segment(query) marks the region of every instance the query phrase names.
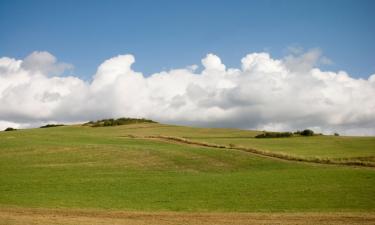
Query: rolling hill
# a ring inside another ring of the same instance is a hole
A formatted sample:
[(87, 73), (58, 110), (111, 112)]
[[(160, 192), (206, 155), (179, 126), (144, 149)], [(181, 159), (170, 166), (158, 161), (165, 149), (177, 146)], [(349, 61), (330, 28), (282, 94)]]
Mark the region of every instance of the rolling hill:
[[(347, 137), (325, 136), (258, 139), (253, 137), (262, 132), (231, 129), (185, 127), (153, 123), (138, 123), (120, 126), (94, 127), (77, 125), (53, 127), (46, 129), (27, 129), (0, 133), (0, 210), (30, 209), (91, 210), (108, 212), (117, 211), (156, 213), (172, 212), (191, 213), (264, 213), (271, 215), (279, 213), (317, 213), (322, 215), (336, 213), (360, 213), (365, 220), (374, 222), (375, 200), (375, 170), (373, 166), (375, 155), (375, 137)], [(333, 164), (329, 162), (361, 162), (356, 164)], [(320, 163), (308, 162), (312, 159), (321, 159)], [(9, 219), (17, 224), (16, 219), (7, 214)], [(258, 150), (260, 154), (246, 149)], [(294, 158), (307, 159), (301, 161)]]

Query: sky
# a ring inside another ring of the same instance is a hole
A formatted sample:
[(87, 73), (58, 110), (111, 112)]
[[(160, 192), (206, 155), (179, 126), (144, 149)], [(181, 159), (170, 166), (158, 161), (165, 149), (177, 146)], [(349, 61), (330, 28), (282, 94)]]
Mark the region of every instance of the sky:
[(17, 127), (33, 127), (50, 122), (69, 123), (120, 116), (145, 117), (167, 123), (215, 127), (234, 127), (248, 129), (289, 130), (308, 128), (327, 133), (338, 132), (350, 135), (375, 135), (375, 13), (375, 1), (333, 1), (208, 1), (71, 1), (39, 1), (0, 0), (0, 129), (10, 126)]
[(98, 65), (106, 59), (119, 54), (134, 54), (137, 58), (135, 69), (143, 72), (146, 76), (162, 70), (182, 67), (186, 65), (195, 64), (209, 52), (220, 55), (225, 64), (232, 67), (239, 67), (239, 60), (249, 52), (265, 51), (278, 58), (285, 55), (291, 46), (305, 49), (320, 48), (332, 62), (327, 68), (334, 71), (344, 70), (356, 77), (366, 78), (375, 72), (375, 1), (336, 0), (308, 1), (300, 0), (284, 1), (280, 0), (272, 1), (219, 1), (174, 1), (170, 0), (150, 1), (139, 0), (135, 1), (55, 0), (10, 1), (0, 0), (0, 56), (23, 58), (34, 51), (48, 51), (63, 61), (74, 65), (73, 74), (90, 80)]

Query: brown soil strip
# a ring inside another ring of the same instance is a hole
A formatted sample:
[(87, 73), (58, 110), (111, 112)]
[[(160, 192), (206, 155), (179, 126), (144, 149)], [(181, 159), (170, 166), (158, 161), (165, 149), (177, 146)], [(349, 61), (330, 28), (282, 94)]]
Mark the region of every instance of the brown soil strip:
[(219, 225), (229, 224), (234, 225), (315, 225), (375, 225), (375, 213), (197, 213), (175, 212), (142, 212), (120, 211), (97, 211), (79, 210), (57, 209), (34, 209), (12, 208), (10, 209), (0, 209), (0, 225), (22, 225), (27, 224), (40, 225), (44, 224), (89, 225), (102, 225), (107, 224), (120, 225), (208, 225), (212, 224)]
[[(238, 150), (247, 152), (263, 156), (265, 156), (284, 160), (293, 161), (324, 164), (342, 165), (349, 166), (370, 167), (375, 168), (375, 163), (349, 159), (341, 160), (330, 159), (316, 158), (308, 158), (295, 156), (279, 153), (272, 152), (245, 147), (241, 146), (231, 145), (221, 145), (209, 143), (194, 141), (183, 138), (171, 136), (148, 136), (146, 137), (140, 137), (142, 138), (158, 139), (162, 140), (171, 141), (179, 143), (199, 146), (216, 148)], [(134, 136), (128, 136), (130, 137), (139, 138)]]

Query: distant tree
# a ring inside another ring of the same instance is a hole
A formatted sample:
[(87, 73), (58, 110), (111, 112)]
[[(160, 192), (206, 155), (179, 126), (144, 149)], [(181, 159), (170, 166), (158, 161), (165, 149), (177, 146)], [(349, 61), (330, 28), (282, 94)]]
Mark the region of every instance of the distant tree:
[(9, 127), (4, 130), (5, 131), (15, 131), (17, 129), (11, 128), (13, 127)]
[(313, 131), (309, 129), (307, 129), (303, 130), (300, 134), (300, 135), (305, 136), (313, 136), (314, 134), (314, 132)]
[(339, 136), (339, 133), (334, 133), (334, 136)]
[(105, 120), (103, 125), (106, 126), (112, 126), (113, 124), (113, 120), (106, 120), (106, 122)]
[(261, 134), (260, 134), (254, 137), (257, 138), (275, 138), (290, 137), (294, 135), (290, 132), (265, 132)]

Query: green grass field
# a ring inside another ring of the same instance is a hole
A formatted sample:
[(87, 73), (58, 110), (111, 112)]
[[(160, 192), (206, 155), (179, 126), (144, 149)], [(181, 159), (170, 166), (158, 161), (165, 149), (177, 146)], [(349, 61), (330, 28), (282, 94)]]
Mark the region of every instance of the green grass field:
[(369, 161), (375, 157), (375, 137), (335, 137), (329, 136), (268, 139), (258, 139), (252, 138), (260, 132), (231, 129), (216, 129), (196, 128), (155, 124), (138, 124), (112, 127), (97, 127), (69, 126), (41, 129), (30, 129), (7, 132), (0, 132), (0, 207), (28, 207), (151, 211), (238, 212), (375, 212), (375, 168), (315, 164), (289, 161), (260, 156), (242, 151), (204, 147), (142, 138), (136, 138), (153, 135), (160, 135), (182, 137), (211, 143), (240, 145), (295, 155), (338, 158), (365, 158)]
[(324, 136), (302, 137), (296, 136), (298, 137), (282, 138), (270, 138), (264, 139), (254, 138), (226, 138), (216, 137), (212, 138), (202, 137), (193, 137), (193, 140), (201, 141), (220, 144), (232, 144), (240, 146), (251, 147), (258, 149), (289, 154), (298, 156), (311, 157), (334, 158), (340, 159), (341, 158), (357, 158), (366, 160), (375, 161), (374, 151), (375, 147), (375, 137), (347, 137), (343, 136), (339, 137), (333, 136)]

